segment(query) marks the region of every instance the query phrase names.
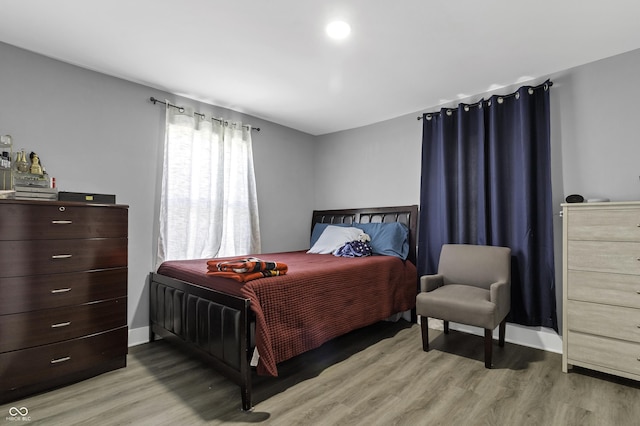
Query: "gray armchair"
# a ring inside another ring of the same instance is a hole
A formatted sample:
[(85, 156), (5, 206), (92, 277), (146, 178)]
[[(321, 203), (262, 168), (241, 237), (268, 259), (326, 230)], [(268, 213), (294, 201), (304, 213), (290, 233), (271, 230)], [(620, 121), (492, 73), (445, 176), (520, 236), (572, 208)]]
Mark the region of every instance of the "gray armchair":
[(449, 334), (449, 321), (483, 328), (485, 337), (485, 368), (491, 368), (492, 360), (493, 330), (499, 325), (499, 346), (504, 346), (506, 317), (510, 310), (511, 258), (511, 249), (503, 247), (457, 244), (448, 244), (442, 246), (437, 275), (423, 275), (420, 280), (421, 290), (416, 299), (416, 310), (421, 319), (423, 350), (429, 351), (428, 317), (444, 320), (444, 333)]

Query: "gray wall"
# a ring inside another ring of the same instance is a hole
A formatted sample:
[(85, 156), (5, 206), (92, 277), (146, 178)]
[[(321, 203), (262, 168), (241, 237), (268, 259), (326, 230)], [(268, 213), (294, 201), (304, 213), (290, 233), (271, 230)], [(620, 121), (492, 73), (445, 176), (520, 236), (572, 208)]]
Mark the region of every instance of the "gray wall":
[(149, 102), (149, 97), (166, 98), (179, 105), (192, 106), (198, 111), (248, 123), (263, 130), (252, 133), (262, 236), (263, 253), (307, 248), (313, 197), (313, 136), (249, 116), (184, 99), (153, 89), (67, 64), (5, 44), (0, 43), (0, 134), (11, 134), (16, 148), (37, 152), (50, 176), (55, 177), (59, 190), (115, 194), (118, 203), (129, 205), (129, 325), (134, 335), (129, 342), (136, 341), (147, 334), (144, 328), (148, 325), (147, 276), (154, 266), (157, 234), (157, 214), (164, 117), (164, 107)]
[(556, 122), (553, 135), (554, 140), (560, 141), (562, 152), (562, 181), (565, 195), (578, 193), (587, 198), (608, 198), (612, 201), (640, 200), (640, 126), (639, 113), (640, 85), (637, 80), (640, 73), (640, 49), (558, 73), (553, 78), (553, 118)]
[(316, 137), (315, 150), (315, 207), (320, 208), (334, 208), (365, 207), (419, 204), (421, 145), (422, 123), (416, 119), (418, 113), (363, 127)]

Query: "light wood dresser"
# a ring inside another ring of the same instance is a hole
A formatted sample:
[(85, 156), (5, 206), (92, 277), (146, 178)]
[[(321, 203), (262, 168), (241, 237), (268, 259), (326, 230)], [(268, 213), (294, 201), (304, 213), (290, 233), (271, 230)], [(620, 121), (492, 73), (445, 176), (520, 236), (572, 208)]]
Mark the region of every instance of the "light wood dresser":
[(127, 301), (128, 207), (121, 205), (102, 205), (73, 202), (0, 200), (0, 403), (17, 399), (30, 394), (60, 386), (118, 368), (126, 366), (127, 342)]
[(640, 202), (609, 202), (605, 203), (587, 203), (563, 204), (563, 349), (562, 368), (565, 373), (574, 365), (633, 379), (640, 380)]

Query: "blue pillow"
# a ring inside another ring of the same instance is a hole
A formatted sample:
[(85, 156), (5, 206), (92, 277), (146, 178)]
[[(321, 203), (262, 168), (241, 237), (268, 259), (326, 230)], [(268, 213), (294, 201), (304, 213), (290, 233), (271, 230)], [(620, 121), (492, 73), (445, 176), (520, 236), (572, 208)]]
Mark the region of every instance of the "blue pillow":
[(397, 222), (389, 223), (354, 223), (350, 224), (338, 223), (316, 223), (312, 231), (310, 247), (313, 247), (316, 242), (327, 226), (331, 225), (335, 226), (356, 227), (362, 230), (371, 237), (370, 244), (372, 248), (373, 254), (395, 256), (400, 258), (406, 261), (409, 251), (409, 231), (405, 224)]
[(405, 260), (409, 252), (409, 229), (403, 224), (396, 221), (391, 223), (354, 223), (352, 226), (362, 229), (367, 234), (371, 237), (370, 245), (374, 254), (383, 255), (395, 256)]

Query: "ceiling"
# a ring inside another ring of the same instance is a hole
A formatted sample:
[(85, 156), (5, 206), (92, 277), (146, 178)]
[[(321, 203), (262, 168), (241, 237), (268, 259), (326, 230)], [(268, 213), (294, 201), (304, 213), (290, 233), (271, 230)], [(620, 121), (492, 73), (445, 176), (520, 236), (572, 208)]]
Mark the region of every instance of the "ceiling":
[[(0, 0), (0, 41), (76, 65), (200, 101), (228, 108), (316, 135), (362, 126), (441, 105), (521, 82), (544, 78), (561, 70), (640, 48), (640, 2), (636, 0), (459, 0), (443, 1), (421, 0), (349, 0), (337, 1), (269, 0)], [(351, 37), (340, 42), (328, 39), (323, 30), (329, 20), (337, 17), (347, 20), (352, 28)]]

